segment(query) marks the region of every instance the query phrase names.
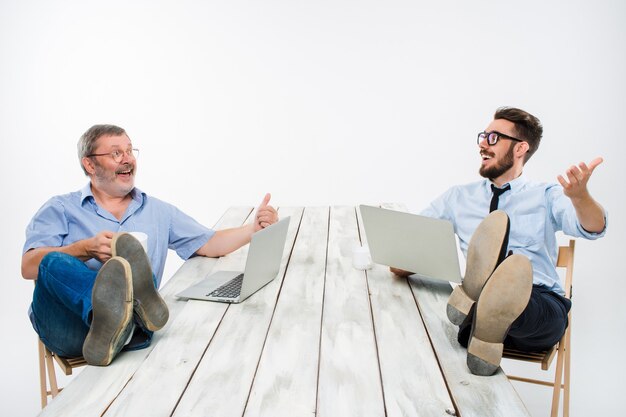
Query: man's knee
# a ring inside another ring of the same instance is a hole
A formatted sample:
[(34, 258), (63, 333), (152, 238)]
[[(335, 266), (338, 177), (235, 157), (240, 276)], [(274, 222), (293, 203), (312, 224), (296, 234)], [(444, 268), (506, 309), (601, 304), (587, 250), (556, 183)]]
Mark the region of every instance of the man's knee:
[(37, 283), (36, 287), (42, 288), (55, 287), (60, 282), (65, 282), (73, 276), (80, 276), (81, 270), (88, 269), (84, 263), (74, 256), (59, 252), (50, 252), (43, 257), (40, 263), (38, 271)]
[(40, 263), (39, 268), (38, 279), (42, 277), (45, 273), (44, 272), (56, 270), (60, 268), (67, 268), (78, 263), (83, 264), (79, 259), (71, 255), (65, 253), (59, 252), (50, 252), (43, 257)]

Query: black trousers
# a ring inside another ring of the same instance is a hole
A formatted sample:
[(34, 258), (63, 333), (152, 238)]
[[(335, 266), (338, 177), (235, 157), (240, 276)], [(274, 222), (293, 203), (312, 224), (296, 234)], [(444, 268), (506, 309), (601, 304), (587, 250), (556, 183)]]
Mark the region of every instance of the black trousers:
[[(568, 313), (571, 307), (570, 300), (541, 286), (533, 285), (529, 302), (526, 308), (511, 326), (507, 336), (504, 341), (504, 346), (510, 348), (528, 352), (541, 351), (550, 348), (561, 339), (568, 325)], [(458, 340), (462, 346), (467, 347), (471, 330), (471, 320), (468, 320), (459, 327)]]

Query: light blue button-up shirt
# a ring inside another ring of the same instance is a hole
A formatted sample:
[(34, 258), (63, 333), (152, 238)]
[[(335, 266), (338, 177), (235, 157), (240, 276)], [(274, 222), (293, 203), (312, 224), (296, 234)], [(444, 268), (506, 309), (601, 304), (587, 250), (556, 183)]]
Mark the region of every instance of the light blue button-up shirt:
[[(509, 183), (512, 188), (500, 196), (498, 208), (506, 212), (510, 219), (510, 231), (508, 249), (528, 257), (533, 265), (534, 284), (544, 286), (562, 295), (564, 294), (555, 266), (557, 257), (557, 243), (555, 233), (561, 231), (570, 236), (591, 239), (597, 239), (605, 234), (606, 228), (600, 233), (591, 233), (584, 230), (576, 216), (575, 210), (569, 198), (565, 196), (560, 185), (554, 184), (531, 182), (522, 175)], [(468, 245), (473, 233), (488, 213), (492, 196), (491, 181), (486, 179), (479, 182), (453, 187), (435, 200), (421, 214), (426, 216), (444, 219), (451, 221), (457, 234), (462, 252), (467, 256)]]
[[(172, 205), (147, 195), (135, 187), (131, 192), (132, 200), (120, 221), (106, 210), (98, 206), (92, 193), (90, 183), (82, 189), (68, 194), (53, 197), (44, 204), (35, 215), (26, 229), (26, 240), (22, 252), (41, 247), (58, 247), (65, 246), (80, 240), (93, 237), (101, 231), (108, 230), (113, 232), (132, 231), (143, 232), (148, 235), (148, 254), (159, 286), (161, 281), (168, 249), (173, 249), (184, 261), (189, 258), (212, 237), (215, 232), (205, 227)], [(90, 259), (85, 263), (90, 269), (98, 270), (102, 265), (97, 259)]]

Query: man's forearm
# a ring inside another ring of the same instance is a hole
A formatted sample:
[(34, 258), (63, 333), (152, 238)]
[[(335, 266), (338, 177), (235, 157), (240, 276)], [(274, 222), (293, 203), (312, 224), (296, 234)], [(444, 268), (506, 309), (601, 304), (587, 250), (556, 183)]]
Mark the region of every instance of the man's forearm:
[(601, 205), (597, 202), (589, 195), (579, 199), (572, 199), (572, 204), (573, 204), (579, 221), (582, 227), (587, 231), (593, 233), (601, 233), (605, 228), (605, 222), (604, 211)]
[(26, 279), (37, 279), (39, 266), (43, 258), (50, 252), (62, 252), (73, 256), (81, 260), (85, 261), (91, 258), (86, 252), (83, 241), (79, 241), (67, 246), (61, 247), (42, 247), (30, 250), (23, 255), (21, 267), (22, 276)]
[(196, 253), (199, 255), (209, 257), (218, 257), (226, 255), (249, 243), (254, 232), (254, 224), (248, 224), (241, 227), (221, 230), (217, 231), (206, 244), (201, 247)]

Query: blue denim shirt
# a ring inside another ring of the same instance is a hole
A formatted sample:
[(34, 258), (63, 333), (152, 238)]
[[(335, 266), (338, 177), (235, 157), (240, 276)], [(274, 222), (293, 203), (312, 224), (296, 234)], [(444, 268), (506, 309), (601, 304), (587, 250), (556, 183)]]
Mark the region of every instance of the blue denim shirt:
[[(188, 259), (214, 235), (214, 231), (205, 227), (172, 205), (147, 195), (135, 187), (131, 192), (132, 200), (120, 221), (106, 210), (98, 206), (92, 193), (89, 183), (83, 189), (67, 194), (53, 197), (44, 204), (35, 215), (26, 229), (26, 240), (22, 252), (41, 247), (56, 247), (65, 246), (80, 240), (92, 237), (102, 231), (107, 230), (115, 232), (130, 231), (145, 232), (148, 236), (148, 253), (158, 285), (161, 281), (168, 249), (175, 250), (182, 259)], [(97, 259), (90, 259), (86, 263), (89, 268), (96, 270), (102, 266)]]
[[(554, 184), (531, 182), (522, 175), (509, 183), (512, 188), (500, 196), (498, 208), (506, 212), (510, 219), (510, 232), (508, 249), (528, 257), (532, 263), (534, 276), (533, 283), (547, 288), (562, 295), (564, 294), (556, 269), (557, 247), (556, 232), (561, 231), (570, 236), (591, 239), (597, 239), (605, 234), (606, 228), (600, 233), (590, 233), (583, 229), (578, 220), (573, 206), (569, 198), (565, 196), (560, 185)], [(491, 182), (487, 179), (477, 182), (453, 187), (435, 200), (421, 214), (427, 216), (450, 220), (458, 237), (461, 250), (467, 256), (468, 245), (473, 232), (488, 213), (492, 195)], [(605, 222), (608, 217), (605, 210)]]

